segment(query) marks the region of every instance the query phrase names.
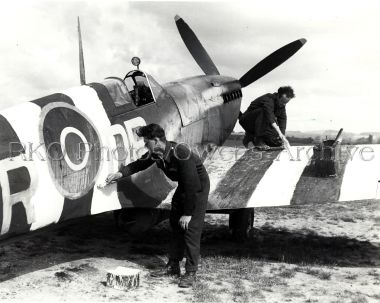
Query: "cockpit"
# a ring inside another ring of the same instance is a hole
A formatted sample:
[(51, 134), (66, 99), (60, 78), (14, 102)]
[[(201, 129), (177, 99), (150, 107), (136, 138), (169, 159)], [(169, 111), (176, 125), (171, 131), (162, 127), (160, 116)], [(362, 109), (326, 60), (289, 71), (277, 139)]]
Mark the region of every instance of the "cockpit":
[(123, 79), (116, 77), (108, 77), (102, 83), (106, 88), (112, 100), (111, 109), (112, 115), (117, 115), (124, 112), (136, 109), (138, 107), (147, 106), (155, 103), (158, 99), (163, 98), (162, 95), (164, 92), (163, 88), (148, 74), (145, 73), (139, 69), (140, 59), (137, 57), (133, 57), (131, 63), (138, 68), (129, 72), (128, 72)]
[(118, 114), (135, 109), (139, 107), (147, 106), (155, 103), (163, 92), (162, 87), (149, 75), (139, 70), (132, 70), (126, 74), (126, 76), (122, 79), (118, 77), (107, 77), (102, 83), (106, 88), (112, 100), (110, 105), (114, 114)]
[(138, 70), (134, 70), (127, 73), (123, 80), (127, 88), (129, 94), (131, 98), (136, 106), (142, 106), (150, 103), (155, 101), (149, 83), (148, 79), (142, 71)]

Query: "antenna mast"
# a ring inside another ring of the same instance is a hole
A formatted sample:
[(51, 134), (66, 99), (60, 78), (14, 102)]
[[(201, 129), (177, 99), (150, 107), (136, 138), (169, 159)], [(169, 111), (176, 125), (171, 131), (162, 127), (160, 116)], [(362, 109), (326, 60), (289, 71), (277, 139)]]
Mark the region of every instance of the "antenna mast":
[(79, 15), (78, 18), (78, 32), (79, 50), (79, 60), (80, 78), (80, 83), (81, 85), (85, 85), (86, 84), (85, 75), (84, 59), (83, 52), (82, 40), (81, 33)]

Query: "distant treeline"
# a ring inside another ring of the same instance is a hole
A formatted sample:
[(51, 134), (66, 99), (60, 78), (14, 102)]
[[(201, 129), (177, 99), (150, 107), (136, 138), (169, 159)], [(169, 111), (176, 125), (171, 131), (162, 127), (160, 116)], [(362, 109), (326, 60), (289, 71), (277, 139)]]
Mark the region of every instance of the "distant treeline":
[[(342, 144), (350, 144), (354, 145), (359, 144), (380, 144), (380, 138), (376, 139), (371, 135), (368, 136), (356, 138), (347, 137), (343, 137)], [(306, 137), (287, 136), (287, 138), (290, 143), (307, 144), (315, 144), (320, 142), (320, 136), (312, 137)], [(334, 138), (330, 138), (328, 139), (332, 139)]]
[(310, 137), (305, 138), (301, 138), (293, 136), (287, 137), (289, 143), (295, 143), (308, 144), (312, 144), (317, 143), (314, 138)]
[[(377, 138), (370, 134), (360, 137), (357, 136), (353, 137), (349, 136), (345, 137), (343, 132), (342, 144), (350, 144), (354, 145), (359, 144), (380, 144), (380, 136)], [(290, 136), (286, 136), (289, 142), (294, 144), (301, 145), (313, 145), (321, 142), (321, 137), (324, 141), (327, 136), (315, 135), (317, 136), (301, 137), (292, 135)], [(236, 140), (242, 140), (244, 136), (244, 133), (232, 133), (229, 139)], [(329, 135), (327, 139), (334, 139), (334, 136)]]

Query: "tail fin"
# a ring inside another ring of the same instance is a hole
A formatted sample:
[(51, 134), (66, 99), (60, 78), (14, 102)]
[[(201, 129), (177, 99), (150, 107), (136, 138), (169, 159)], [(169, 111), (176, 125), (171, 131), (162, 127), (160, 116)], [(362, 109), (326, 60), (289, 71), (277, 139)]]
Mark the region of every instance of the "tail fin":
[(79, 50), (79, 60), (80, 78), (80, 83), (81, 85), (85, 85), (86, 84), (85, 73), (84, 59), (83, 52), (82, 40), (81, 36), (80, 21), (78, 16), (78, 32)]

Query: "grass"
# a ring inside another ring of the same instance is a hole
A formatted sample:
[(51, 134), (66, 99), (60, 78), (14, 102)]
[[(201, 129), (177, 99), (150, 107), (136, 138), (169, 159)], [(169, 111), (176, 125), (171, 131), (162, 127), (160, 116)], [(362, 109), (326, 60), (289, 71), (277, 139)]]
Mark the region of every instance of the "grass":
[(326, 271), (322, 269), (313, 268), (309, 266), (299, 266), (295, 268), (294, 271), (299, 272), (300, 272), (313, 276), (317, 277), (318, 279), (325, 280), (330, 280), (331, 278), (332, 273), (328, 271)]
[(331, 272), (329, 272), (321, 270), (317, 276), (319, 279), (324, 280), (330, 280), (331, 278), (331, 274), (332, 276)]
[(290, 269), (285, 269), (281, 271), (280, 270), (279, 276), (283, 278), (290, 279), (288, 278), (293, 278), (296, 274), (296, 272), (294, 268)]
[(376, 294), (370, 297), (374, 299), (375, 299), (379, 301), (380, 301), (380, 294)]
[(287, 292), (283, 295), (288, 298), (301, 298), (305, 296), (302, 292), (290, 291)]
[(233, 285), (234, 289), (232, 293), (233, 301), (236, 302), (248, 303), (250, 300), (249, 301), (249, 296), (248, 294), (245, 286), (241, 279), (235, 279), (233, 283)]
[(351, 299), (350, 303), (367, 303), (368, 301), (365, 296), (361, 295), (357, 295), (356, 297), (352, 298)]
[(76, 266), (72, 266), (64, 269), (71, 272), (84, 272), (93, 273), (98, 271), (98, 269), (94, 268), (94, 267), (87, 263), (83, 263)]
[(268, 263), (250, 258), (236, 257), (212, 256), (202, 257), (202, 269), (199, 273), (200, 280), (194, 288), (194, 297), (196, 302), (217, 301), (250, 302), (255, 299), (264, 298), (263, 292), (274, 292), (276, 287), (288, 286), (285, 280), (291, 278), (296, 274), (294, 269), (288, 269), (284, 266), (280, 268), (280, 274), (269, 269), (264, 270)]
[(377, 280), (380, 278), (380, 273), (378, 272), (374, 269), (372, 271), (371, 269), (368, 273), (368, 275), (375, 277)]
[[(380, 285), (380, 270), (371, 270), (369, 261), (379, 262), (378, 254), (380, 250), (377, 245), (362, 237), (364, 230), (350, 231), (354, 219), (358, 225), (362, 223), (354, 211), (343, 214), (345, 208), (338, 212), (340, 208), (334, 205), (327, 211), (325, 206), (315, 211), (315, 207), (308, 209), (300, 207), (262, 209), (257, 211), (257, 223), (253, 231), (253, 237), (245, 243), (236, 243), (232, 241), (228, 226), (228, 217), (209, 215), (213, 221), (206, 221), (201, 248), (201, 268), (198, 273), (199, 279), (192, 289), (182, 292), (183, 297), (189, 296), (193, 302), (262, 302), (273, 298), (282, 303), (294, 298), (295, 302), (330, 302), (335, 299), (339, 302), (349, 302), (360, 303), (372, 300), (380, 300), (380, 295), (364, 296), (364, 292), (369, 286), (361, 287), (362, 274), (367, 277), (370, 286)], [(137, 239), (131, 239), (115, 229), (113, 223), (104, 216), (88, 221), (83, 220), (83, 224), (61, 230), (48, 237), (35, 236), (29, 245), (12, 245), (0, 249), (2, 260), (0, 268), (22, 277), (22, 273), (51, 267), (51, 260), (58, 264), (66, 262), (56, 273), (48, 272), (52, 284), (61, 285), (61, 292), (71, 279), (75, 282), (77, 277), (89, 278), (94, 262), (88, 263), (78, 259), (107, 257), (117, 260), (128, 260), (148, 270), (163, 266), (163, 257), (168, 251), (170, 239), (170, 229), (167, 222), (158, 227), (153, 228), (149, 233)], [(152, 288), (160, 289), (166, 287), (165, 283), (158, 285), (153, 281), (147, 280), (143, 287), (149, 289), (148, 296)], [(16, 263), (9, 251), (16, 251), (23, 257), (17, 260), (17, 268), (10, 268), (5, 262)], [(326, 224), (330, 220), (349, 228), (342, 229)], [(23, 258), (33, 253), (37, 254), (31, 266), (30, 258)], [(343, 293), (345, 288), (359, 292)], [(105, 290), (100, 286), (99, 299)], [(50, 282), (42, 281), (38, 285), (46, 285)], [(371, 233), (376, 234), (379, 228), (374, 228)], [(346, 266), (356, 268), (347, 272)], [(9, 276), (4, 278), (0, 275), (0, 280), (8, 280)], [(342, 288), (335, 287), (343, 281)], [(355, 271), (360, 268), (368, 268), (362, 271)], [(86, 237), (90, 240), (84, 241), (80, 240)], [(305, 223), (298, 223), (298, 218)], [(85, 290), (80, 290), (86, 297)], [(330, 297), (338, 293), (342, 295)], [(81, 250), (86, 252), (78, 255)]]
[(194, 302), (219, 302), (218, 297), (215, 296), (213, 291), (209, 288), (209, 283), (202, 281), (198, 281), (193, 285), (193, 290)]
[(56, 271), (55, 276), (58, 280), (62, 282), (67, 281), (71, 281), (72, 279), (71, 275), (63, 271), (59, 271), (61, 272), (57, 272)]
[(344, 278), (351, 280), (356, 280), (358, 277), (358, 275), (356, 274), (349, 274)]

